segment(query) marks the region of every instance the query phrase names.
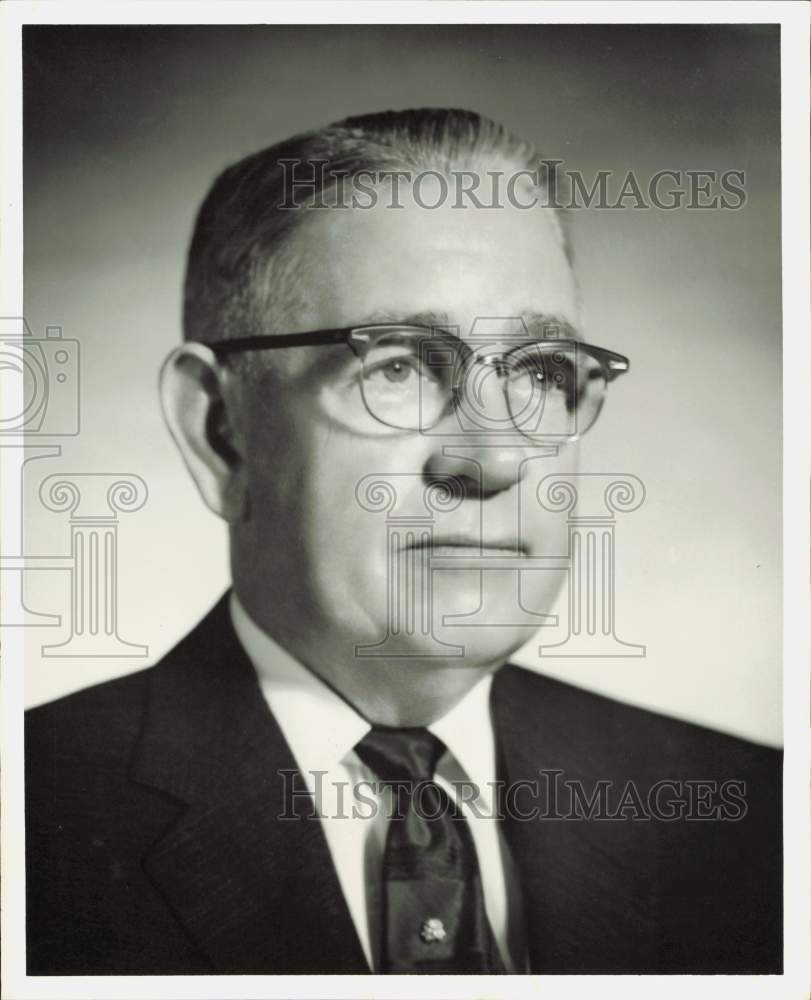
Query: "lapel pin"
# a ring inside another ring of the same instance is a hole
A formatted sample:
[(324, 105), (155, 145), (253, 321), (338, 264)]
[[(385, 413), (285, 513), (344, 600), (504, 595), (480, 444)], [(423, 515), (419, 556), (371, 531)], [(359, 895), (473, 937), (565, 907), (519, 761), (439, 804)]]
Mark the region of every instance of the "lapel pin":
[(431, 943), (437, 941), (442, 941), (446, 936), (446, 931), (443, 923), (441, 919), (434, 917), (423, 920), (420, 929), (420, 936), (423, 941), (427, 943)]

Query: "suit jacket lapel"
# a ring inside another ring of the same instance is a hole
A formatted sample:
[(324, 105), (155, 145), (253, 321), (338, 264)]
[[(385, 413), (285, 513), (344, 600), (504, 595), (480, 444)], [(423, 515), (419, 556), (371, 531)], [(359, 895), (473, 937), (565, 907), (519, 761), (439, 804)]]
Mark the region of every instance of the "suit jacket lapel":
[(152, 674), (146, 721), (132, 773), (133, 779), (176, 797), (180, 812), (178, 821), (143, 859), (146, 871), (217, 972), (262, 973), (369, 972), (368, 966), (342, 893), (326, 840), (290, 751), (263, 698), (253, 668), (234, 634), (225, 597), (201, 624)]
[[(656, 943), (655, 842), (649, 821), (547, 818), (569, 813), (568, 797), (555, 807), (544, 791), (555, 784), (552, 772), (562, 772), (559, 778), (581, 782), (587, 794), (601, 778), (621, 784), (632, 775), (623, 774), (622, 749), (615, 743), (574, 731), (571, 703), (578, 696), (566, 695), (561, 703), (559, 690), (574, 690), (509, 666), (498, 673), (493, 686), (492, 708), (500, 759), (501, 777), (507, 785), (521, 781), (538, 783), (539, 796), (528, 786), (510, 803), (506, 802), (505, 832), (521, 877), (531, 970), (535, 972), (586, 973), (656, 970)], [(529, 813), (532, 805), (540, 806), (540, 817), (522, 820), (516, 813)]]

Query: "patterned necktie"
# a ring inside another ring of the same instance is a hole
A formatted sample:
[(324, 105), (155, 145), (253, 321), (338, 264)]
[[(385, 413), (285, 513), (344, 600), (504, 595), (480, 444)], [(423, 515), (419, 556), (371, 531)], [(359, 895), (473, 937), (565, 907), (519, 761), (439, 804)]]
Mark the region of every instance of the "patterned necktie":
[(394, 804), (388, 826), (383, 863), (383, 923), (381, 941), (381, 971), (385, 973), (501, 973), (505, 972), (486, 914), (476, 852), (469, 826), (457, 806), (433, 780), (436, 765), (446, 746), (427, 729), (374, 727), (354, 748), (359, 757), (384, 783), (391, 784)]

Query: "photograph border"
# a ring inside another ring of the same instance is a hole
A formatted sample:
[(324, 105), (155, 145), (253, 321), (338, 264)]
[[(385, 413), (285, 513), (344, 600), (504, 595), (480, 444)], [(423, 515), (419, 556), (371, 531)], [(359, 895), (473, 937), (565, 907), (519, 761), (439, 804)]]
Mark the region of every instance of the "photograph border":
[[(234, 2), (48, 3), (20, 0), (1, 7), (3, 92), (0, 257), (0, 316), (23, 316), (22, 98), (21, 28), (29, 24), (293, 24), (526, 23), (613, 24), (654, 23), (781, 24), (783, 423), (783, 543), (784, 862), (785, 970), (783, 976), (311, 976), (248, 976), (30, 977), (25, 974), (24, 919), (23, 710), (25, 629), (4, 629), (2, 648), (2, 886), (2, 995), (11, 998), (190, 998), (317, 997), (400, 998), (427, 991), (431, 997), (562, 997), (617, 993), (625, 997), (683, 997), (687, 989), (693, 996), (777, 997), (806, 998), (809, 994), (809, 687), (808, 682), (809, 428), (809, 177), (808, 96), (809, 6), (804, 3), (652, 3), (424, 2), (343, 2), (274, 3)], [(0, 547), (19, 552), (22, 497), (4, 492), (0, 514)], [(21, 412), (22, 383), (0, 402), (6, 412)]]

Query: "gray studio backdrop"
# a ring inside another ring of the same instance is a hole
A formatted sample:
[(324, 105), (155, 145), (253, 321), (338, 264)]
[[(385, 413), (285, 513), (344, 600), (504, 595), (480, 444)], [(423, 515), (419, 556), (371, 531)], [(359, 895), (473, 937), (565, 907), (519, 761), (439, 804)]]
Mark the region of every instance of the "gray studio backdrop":
[[(413, 106), (458, 106), (490, 114), (590, 179), (600, 170), (647, 179), (660, 170), (744, 170), (747, 202), (740, 210), (578, 210), (569, 217), (586, 310), (586, 339), (629, 355), (633, 371), (610, 393), (605, 413), (583, 443), (583, 469), (637, 476), (647, 492), (639, 509), (616, 517), (616, 634), (626, 642), (646, 645), (646, 656), (608, 659), (539, 657), (537, 637), (518, 656), (527, 665), (617, 697), (769, 743), (779, 743), (781, 714), (781, 350), (779, 224), (779, 29), (771, 26), (348, 26), (34, 27), (25, 28), (25, 311), (35, 338), (58, 326), (69, 343), (67, 366), (80, 372), (80, 433), (58, 437), (57, 421), (70, 419), (70, 399), (38, 436), (32, 435), (23, 479), (26, 513), (25, 555), (40, 558), (24, 575), (25, 602), (33, 612), (61, 616), (59, 625), (31, 617), (27, 637), (26, 699), (31, 705), (154, 662), (204, 612), (227, 584), (226, 531), (201, 503), (162, 425), (155, 387), (160, 362), (178, 339), (184, 255), (196, 208), (215, 173), (238, 157), (291, 134), (350, 114)], [(97, 655), (71, 643), (71, 535), (82, 531), (79, 515), (108, 517), (104, 544), (116, 545), (116, 631), (130, 657)], [(84, 506), (74, 513), (42, 484), (53, 474), (72, 474)], [(566, 594), (562, 594), (559, 629), (544, 630), (546, 643), (566, 638)], [(111, 514), (106, 490), (114, 480), (129, 483)]]

